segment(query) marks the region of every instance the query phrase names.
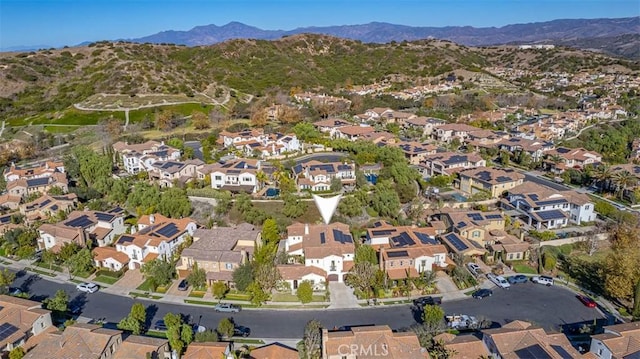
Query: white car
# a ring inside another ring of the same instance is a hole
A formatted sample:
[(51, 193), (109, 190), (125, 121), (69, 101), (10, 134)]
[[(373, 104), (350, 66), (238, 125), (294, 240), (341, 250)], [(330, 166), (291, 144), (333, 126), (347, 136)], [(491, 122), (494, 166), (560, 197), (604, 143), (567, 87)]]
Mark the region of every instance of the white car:
[(87, 293), (94, 293), (98, 291), (99, 290), (99, 286), (97, 284), (93, 283), (81, 283), (76, 286), (76, 289), (79, 291)]
[(471, 262), (467, 264), (467, 266), (470, 272), (475, 276), (482, 274), (482, 271), (479, 265)]
[(504, 289), (508, 289), (511, 285), (509, 283), (504, 277), (495, 275), (490, 273), (488, 275), (487, 273), (487, 278), (499, 287)]
[(542, 284), (547, 286), (551, 286), (554, 284), (554, 280), (552, 277), (546, 276), (535, 276), (530, 280), (535, 283)]

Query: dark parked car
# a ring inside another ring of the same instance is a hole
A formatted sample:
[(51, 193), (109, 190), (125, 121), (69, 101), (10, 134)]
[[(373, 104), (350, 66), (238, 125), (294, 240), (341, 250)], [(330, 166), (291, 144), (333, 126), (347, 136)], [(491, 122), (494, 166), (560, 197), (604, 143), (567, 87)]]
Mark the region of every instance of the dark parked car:
[(166, 331), (167, 329), (166, 325), (164, 321), (165, 320), (157, 320), (153, 328), (157, 331)]
[(483, 298), (492, 296), (493, 293), (492, 290), (488, 289), (480, 289), (478, 290), (472, 294), (472, 297), (477, 299), (481, 299)]
[(68, 308), (68, 313), (72, 314), (73, 315), (77, 315), (81, 314), (82, 310), (82, 306), (78, 304), (70, 304)]
[(250, 328), (243, 326), (235, 326), (233, 335), (237, 337), (237, 336), (248, 337), (250, 334), (251, 333)]
[(178, 288), (178, 290), (181, 291), (186, 291), (188, 289), (189, 285), (186, 279), (184, 279), (179, 283)]
[(577, 295), (576, 297), (586, 306), (590, 308), (596, 308), (597, 306), (596, 302), (592, 299), (586, 296), (582, 295)]
[(523, 283), (527, 283), (528, 282), (528, 278), (524, 275), (520, 275), (522, 274), (508, 277), (508, 282), (511, 284)]
[(423, 307), (426, 305), (439, 305), (442, 303), (442, 299), (443, 298), (439, 297), (426, 296), (424, 297), (417, 298), (413, 300), (414, 305)]

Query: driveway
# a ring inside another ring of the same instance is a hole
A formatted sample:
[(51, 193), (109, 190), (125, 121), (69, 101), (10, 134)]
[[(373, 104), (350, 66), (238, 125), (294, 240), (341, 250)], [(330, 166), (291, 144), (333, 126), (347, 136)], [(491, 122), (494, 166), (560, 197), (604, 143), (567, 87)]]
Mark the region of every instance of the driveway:
[(182, 279), (176, 279), (178, 280), (173, 280), (171, 285), (168, 289), (166, 293), (167, 295), (180, 296), (184, 296), (184, 297), (188, 296), (188, 295), (192, 289), (191, 285), (186, 291), (182, 291), (178, 290), (178, 286)]
[(331, 305), (330, 303), (329, 309), (337, 309), (356, 308), (360, 308), (356, 297), (354, 293), (352, 288), (348, 287), (346, 284), (338, 282), (329, 282), (330, 299)]
[(436, 271), (436, 286), (439, 292), (443, 294), (447, 293), (456, 292), (460, 290), (458, 288), (452, 280), (445, 272), (441, 271)]
[(124, 274), (122, 278), (117, 281), (112, 287), (115, 287), (123, 289), (127, 289), (132, 290), (137, 288), (144, 280), (143, 276), (139, 269), (132, 269), (134, 270), (129, 270)]

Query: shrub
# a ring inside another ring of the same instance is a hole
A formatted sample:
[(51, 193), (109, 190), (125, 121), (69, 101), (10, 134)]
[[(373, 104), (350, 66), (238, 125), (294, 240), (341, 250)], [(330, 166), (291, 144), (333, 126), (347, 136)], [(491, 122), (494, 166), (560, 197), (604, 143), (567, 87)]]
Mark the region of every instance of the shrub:
[(557, 260), (555, 256), (548, 252), (547, 252), (543, 254), (543, 266), (546, 271), (550, 271), (556, 268)]

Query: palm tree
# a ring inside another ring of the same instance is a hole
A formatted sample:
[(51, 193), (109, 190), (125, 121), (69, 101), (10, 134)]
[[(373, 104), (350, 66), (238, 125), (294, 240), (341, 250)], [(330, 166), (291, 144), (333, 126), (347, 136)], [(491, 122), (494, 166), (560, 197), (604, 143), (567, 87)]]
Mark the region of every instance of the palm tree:
[(613, 180), (616, 185), (616, 191), (620, 195), (620, 199), (622, 199), (626, 190), (631, 187), (637, 183), (637, 178), (627, 170), (618, 172), (613, 175)]
[(594, 177), (596, 184), (597, 182), (601, 193), (609, 189), (611, 184), (611, 180), (613, 177), (613, 172), (609, 166), (603, 164), (603, 165), (598, 166), (595, 170), (593, 174), (593, 179)]
[(268, 177), (264, 171), (260, 170), (259, 169), (256, 173), (256, 179), (258, 182), (260, 188), (262, 188), (267, 181), (268, 179)]

